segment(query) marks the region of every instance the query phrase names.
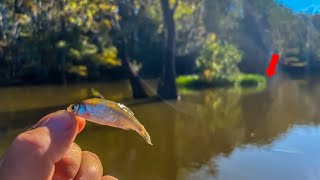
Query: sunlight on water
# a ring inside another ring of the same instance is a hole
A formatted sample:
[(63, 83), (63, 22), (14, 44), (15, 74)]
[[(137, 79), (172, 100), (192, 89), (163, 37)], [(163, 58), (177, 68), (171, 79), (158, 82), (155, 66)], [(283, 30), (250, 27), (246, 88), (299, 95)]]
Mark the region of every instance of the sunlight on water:
[(285, 7), (289, 8), (295, 12), (299, 13), (314, 14), (320, 14), (320, 1), (318, 0), (276, 0), (277, 2)]
[[(315, 180), (320, 178), (320, 130), (319, 126), (315, 127), (302, 125), (292, 127), (286, 134), (276, 139), (272, 144), (263, 146), (249, 145), (237, 148), (228, 156), (221, 155), (213, 157), (207, 164), (194, 171), (190, 171), (180, 179), (196, 179), (200, 180), (209, 179), (235, 179), (240, 180), (257, 179), (261, 180), (278, 179), (284, 179), (299, 180), (303, 179), (310, 180)], [(212, 172), (217, 173), (213, 176)]]

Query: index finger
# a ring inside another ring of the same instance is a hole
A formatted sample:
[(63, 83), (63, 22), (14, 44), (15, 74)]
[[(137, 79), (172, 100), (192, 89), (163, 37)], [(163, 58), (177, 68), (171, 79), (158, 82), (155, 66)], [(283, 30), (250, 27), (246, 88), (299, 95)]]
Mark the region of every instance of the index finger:
[[(85, 119), (78, 116), (74, 116), (77, 123), (77, 134), (78, 134), (84, 129), (86, 122), (86, 120)], [(51, 113), (45, 116), (36, 123), (32, 128), (40, 127), (41, 126), (47, 121), (51, 118), (54, 113)]]

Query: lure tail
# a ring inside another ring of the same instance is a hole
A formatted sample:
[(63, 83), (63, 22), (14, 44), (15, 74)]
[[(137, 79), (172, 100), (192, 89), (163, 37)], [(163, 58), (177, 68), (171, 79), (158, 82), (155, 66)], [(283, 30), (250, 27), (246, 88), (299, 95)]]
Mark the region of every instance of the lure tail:
[(144, 139), (148, 144), (153, 145), (151, 141), (151, 137), (150, 136), (146, 130), (145, 128), (141, 128), (143, 129), (141, 131), (137, 131)]

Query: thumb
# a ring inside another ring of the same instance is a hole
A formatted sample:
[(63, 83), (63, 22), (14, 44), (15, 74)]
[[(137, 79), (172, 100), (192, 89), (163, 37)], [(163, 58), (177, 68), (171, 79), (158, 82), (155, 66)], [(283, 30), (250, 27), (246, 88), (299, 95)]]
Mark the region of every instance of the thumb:
[(35, 125), (35, 129), (25, 132), (17, 136), (2, 159), (0, 161), (0, 179), (31, 179), (29, 180), (51, 179), (54, 172), (55, 163), (57, 163), (67, 151), (70, 147), (76, 136), (78, 130), (78, 126), (77, 122), (72, 114), (66, 111), (58, 111), (58, 112), (48, 115), (42, 119)]

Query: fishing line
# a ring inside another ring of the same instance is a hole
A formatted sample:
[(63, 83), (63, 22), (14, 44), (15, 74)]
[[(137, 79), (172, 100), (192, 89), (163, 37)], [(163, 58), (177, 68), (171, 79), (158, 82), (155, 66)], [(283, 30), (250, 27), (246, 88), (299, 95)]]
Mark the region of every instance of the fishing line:
[[(196, 119), (195, 115), (194, 115), (190, 113), (188, 113), (180, 109), (179, 109), (175, 106), (171, 104), (171, 103), (159, 96), (157, 96), (159, 99), (171, 108), (178, 112), (179, 113), (180, 113), (187, 116), (193, 118), (191, 119)], [(146, 88), (150, 91), (156, 95), (157, 95), (156, 89), (155, 91), (148, 83), (144, 80), (139, 76), (139, 79)], [(182, 100), (181, 96), (179, 94), (178, 97), (176, 100), (170, 100), (172, 101), (176, 103), (177, 103)]]

